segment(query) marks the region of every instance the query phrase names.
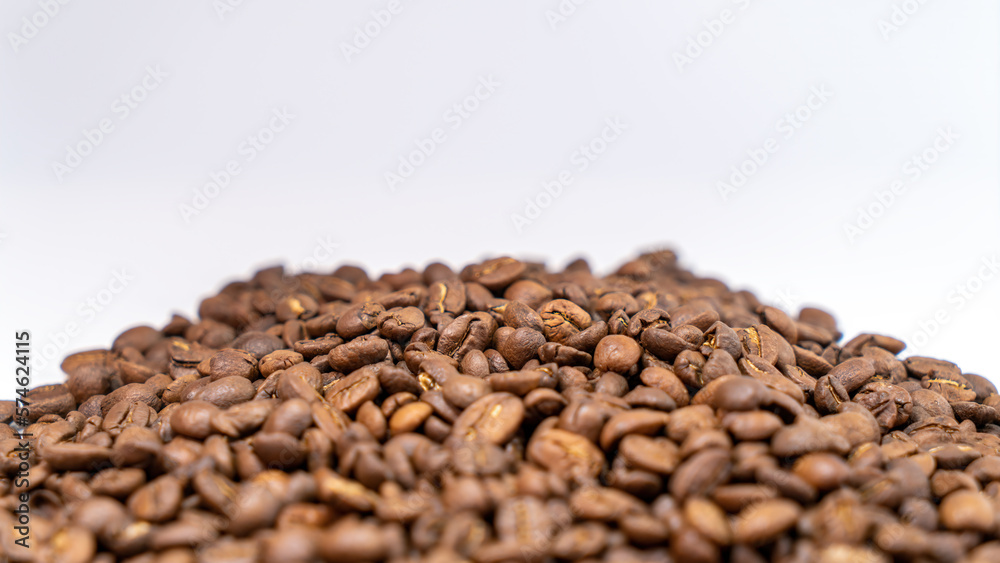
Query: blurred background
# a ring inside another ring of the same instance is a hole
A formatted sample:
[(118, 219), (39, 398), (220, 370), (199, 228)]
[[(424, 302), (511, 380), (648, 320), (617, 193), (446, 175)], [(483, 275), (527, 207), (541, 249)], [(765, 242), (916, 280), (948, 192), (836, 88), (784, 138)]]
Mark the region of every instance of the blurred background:
[[(1000, 307), (1000, 6), (995, 2), (842, 1), (830, 6), (789, 0), (680, 3), (553, 0), (482, 3), (386, 1), (268, 3), (251, 0), (179, 1), (160, 3), (11, 0), (0, 4), (0, 25), (8, 44), (0, 48), (0, 321), (3, 335), (29, 329), (35, 344), (32, 386), (62, 380), (58, 364), (68, 352), (108, 346), (123, 329), (139, 324), (163, 325), (174, 311), (193, 316), (200, 299), (267, 264), (329, 272), (342, 263), (364, 264), (372, 276), (441, 259), (455, 267), (499, 253), (545, 261), (555, 269), (582, 255), (605, 272), (642, 250), (671, 247), (692, 270), (756, 292), (762, 300), (793, 312), (815, 303), (835, 313), (847, 339), (864, 330), (894, 335), (910, 344), (904, 353), (942, 357), (1000, 383), (993, 322)], [(13, 379), (0, 387), (0, 399), (13, 397)]]

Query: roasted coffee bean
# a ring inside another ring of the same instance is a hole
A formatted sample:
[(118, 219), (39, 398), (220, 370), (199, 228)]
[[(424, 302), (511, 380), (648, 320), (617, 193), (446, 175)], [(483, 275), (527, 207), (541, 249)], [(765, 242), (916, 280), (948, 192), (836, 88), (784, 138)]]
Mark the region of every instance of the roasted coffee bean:
[(532, 358), (536, 357), (540, 348), (545, 342), (545, 335), (531, 328), (519, 328), (513, 331), (497, 344), (497, 349), (503, 357), (508, 365), (515, 369), (519, 369)]
[(304, 361), (304, 356), (297, 352), (290, 350), (278, 350), (262, 358), (258, 365), (261, 375), (265, 378), (278, 371), (287, 369)]
[(861, 387), (854, 396), (853, 400), (870, 410), (883, 429), (883, 431), (904, 425), (908, 422), (912, 411), (912, 400), (909, 393), (905, 389), (884, 381), (872, 381)]
[(381, 389), (377, 373), (371, 368), (363, 367), (350, 375), (331, 384), (325, 392), (325, 399), (335, 407), (347, 413), (352, 413), (367, 401), (371, 401), (378, 397)]
[(622, 374), (627, 374), (638, 362), (642, 353), (642, 349), (634, 339), (623, 335), (609, 335), (602, 339), (595, 348), (594, 359), (595, 368)]
[(560, 366), (589, 365), (592, 360), (592, 355), (572, 347), (563, 345), (553, 342), (547, 342), (537, 349), (538, 358), (543, 363), (554, 363)]
[(258, 363), (258, 359), (245, 350), (225, 349), (214, 353), (209, 360), (209, 372), (213, 380), (231, 376), (240, 376), (252, 381), (260, 375)]
[(553, 428), (536, 432), (529, 442), (526, 452), (528, 459), (552, 472), (562, 479), (569, 481), (590, 482), (596, 479), (604, 468), (604, 455), (594, 444), (582, 436), (568, 431)]
[(389, 348), (386, 341), (374, 335), (365, 335), (344, 343), (331, 350), (328, 356), (329, 365), (333, 370), (344, 373), (351, 372), (364, 366), (384, 360), (388, 354)]
[(923, 375), (922, 382), (924, 387), (941, 395), (950, 402), (971, 401), (975, 400), (976, 394), (971, 385), (961, 374), (953, 372), (949, 370), (939, 370), (936, 368), (932, 368), (927, 375)]
[(391, 340), (404, 341), (425, 326), (425, 319), (422, 311), (413, 305), (405, 307), (389, 309), (380, 313), (376, 320), (379, 333), (384, 337)]
[(592, 320), (589, 314), (573, 302), (563, 299), (555, 299), (547, 303), (538, 310), (542, 319), (545, 337), (553, 341), (566, 345), (568, 340), (591, 326)]
[(437, 351), (457, 359), (462, 359), (467, 352), (474, 350), (483, 350), (487, 348), (497, 327), (496, 321), (488, 314), (483, 312), (461, 314), (442, 331), (438, 340)]
[[(990, 561), (1000, 538), (1000, 399), (992, 382), (946, 361), (923, 357), (896, 358), (904, 343), (888, 336), (866, 332), (844, 343), (832, 315), (808, 306), (796, 318), (716, 280), (696, 277), (678, 267), (675, 254), (665, 251), (640, 256), (609, 276), (597, 277), (583, 260), (551, 273), (540, 264), (500, 257), (454, 271), (440, 263), (370, 278), (360, 267), (340, 267), (332, 274), (289, 274), (271, 267), (203, 301), (195, 322), (177, 316), (161, 331), (146, 325), (126, 330), (109, 349), (73, 354), (62, 364), (69, 381), (28, 392), (33, 447), (25, 455), (14, 429), (0, 424), (0, 496), (16, 509), (23, 488), (32, 487), (33, 530), (42, 560), (143, 562), (371, 560), (804, 561)], [(18, 404), (0, 401), (0, 423), (14, 420)]]
[(746, 508), (737, 515), (733, 531), (733, 540), (739, 543), (753, 545), (761, 544), (772, 540), (795, 524), (801, 513), (801, 507), (793, 502), (783, 499), (773, 499), (762, 501)]
[(336, 324), (336, 333), (347, 341), (370, 332), (378, 325), (377, 320), (382, 313), (385, 312), (385, 308), (380, 304), (375, 302), (366, 302), (352, 306), (341, 314)]
[(192, 395), (189, 400), (201, 400), (209, 402), (223, 409), (249, 400), (255, 396), (255, 389), (248, 379), (238, 376), (229, 376), (214, 381), (208, 382)]
[(41, 386), (33, 389), (27, 393), (28, 413), (28, 420), (35, 421), (43, 416), (53, 414), (61, 416), (65, 415), (76, 407), (76, 402), (69, 388), (63, 384)]
[(445, 314), (458, 315), (465, 311), (467, 300), (465, 284), (456, 278), (432, 283), (428, 289), (428, 300), (423, 311), (429, 316), (436, 314)]
[(697, 350), (695, 346), (678, 335), (663, 328), (652, 327), (643, 331), (641, 335), (641, 342), (643, 347), (662, 360), (673, 361), (681, 352)]
[(731, 467), (728, 450), (716, 448), (710, 448), (697, 453), (683, 462), (670, 477), (669, 490), (674, 497), (681, 499), (691, 496), (702, 496), (711, 492), (714, 488), (727, 480)]
[(163, 522), (173, 517), (180, 509), (183, 492), (183, 485), (179, 479), (171, 475), (164, 475), (141, 487), (129, 497), (127, 505), (131, 513), (137, 518), (151, 522)]
[(245, 350), (254, 356), (258, 361), (265, 356), (277, 350), (282, 349), (282, 342), (278, 337), (262, 332), (249, 331), (239, 336), (231, 343), (231, 347), (236, 349)]
[(647, 367), (640, 374), (640, 380), (646, 385), (660, 389), (667, 393), (675, 402), (679, 408), (687, 405), (690, 399), (689, 394), (684, 384), (670, 369), (659, 367)]
[(129, 403), (138, 402), (142, 402), (149, 406), (155, 410), (159, 410), (162, 406), (162, 402), (153, 389), (145, 384), (134, 383), (122, 386), (108, 394), (102, 401), (101, 406), (102, 414), (107, 414), (111, 407), (120, 402), (125, 402)]
[(302, 354), (304, 358), (311, 359), (320, 356), (324, 356), (328, 354), (335, 348), (343, 343), (343, 339), (333, 334), (328, 334), (309, 340), (302, 340), (298, 341), (293, 344), (293, 350), (298, 353)]
[(484, 440), (490, 443), (500, 445), (504, 444), (510, 440), (518, 430), (524, 417), (524, 406), (521, 400), (515, 396), (508, 393), (498, 392), (484, 396), (469, 405), (462, 413), (455, 422), (452, 429), (452, 437), (457, 440), (467, 441)]

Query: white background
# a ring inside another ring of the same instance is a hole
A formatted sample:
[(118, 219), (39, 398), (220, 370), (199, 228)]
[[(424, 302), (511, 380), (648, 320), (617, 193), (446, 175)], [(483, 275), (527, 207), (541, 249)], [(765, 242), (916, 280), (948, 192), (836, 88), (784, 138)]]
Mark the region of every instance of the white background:
[[(74, 350), (108, 346), (120, 331), (139, 322), (161, 326), (174, 311), (193, 315), (199, 299), (264, 264), (312, 265), (328, 271), (344, 262), (365, 263), (373, 274), (440, 258), (456, 266), (493, 253), (544, 259), (557, 268), (581, 253), (603, 272), (642, 249), (673, 246), (687, 265), (787, 308), (815, 302), (836, 313), (848, 338), (867, 329), (923, 343), (917, 351), (955, 361), (963, 368), (1000, 382), (995, 343), (1000, 277), (980, 265), (1000, 254), (1000, 189), (997, 101), (1000, 97), (1000, 8), (996, 2), (841, 1), (585, 2), (556, 22), (557, 0), (479, 3), (403, 1), (386, 25), (375, 21), (388, 2), (276, 2), (249, 0), (220, 16), (217, 2), (70, 2), (49, 18), (37, 15), (45, 1), (11, 0), (0, 3), (0, 235), (0, 334), (11, 351), (14, 330), (30, 329), (37, 347), (33, 385), (61, 380), (57, 361)], [(439, 127), (445, 140), (393, 191), (385, 176)], [(283, 107), (295, 118), (250, 162), (239, 148)], [(61, 179), (53, 168), (105, 118), (115, 128)], [(609, 118), (627, 127), (584, 171), (574, 153), (600, 135)], [(908, 160), (932, 146), (941, 127), (957, 136), (918, 179), (903, 170)], [(125, 116), (119, 99), (141, 84), (149, 66), (168, 75)], [(241, 170), (220, 193), (204, 186), (233, 159)], [(741, 165), (755, 172), (725, 199), (718, 187)], [(528, 197), (547, 205), (520, 233), (511, 215), (525, 214)], [(563, 170), (573, 177), (557, 198), (537, 197)], [(778, 147), (760, 166), (743, 162), (769, 139)], [(807, 118), (788, 138), (780, 120), (797, 110)], [(876, 214), (852, 240), (844, 228), (859, 221), (859, 208)], [(477, 106), (457, 127), (450, 109), (455, 103)], [(898, 179), (904, 187), (886, 207), (876, 198)], [(499, 84), (481, 100), (471, 99), (481, 78)], [(832, 93), (804, 110), (812, 87)], [(13, 396), (13, 376), (0, 381), (0, 397)], [(133, 279), (113, 295), (115, 271)], [(958, 283), (979, 291), (958, 299)], [(97, 312), (86, 301), (112, 299)], [(203, 207), (185, 220), (181, 206)]]

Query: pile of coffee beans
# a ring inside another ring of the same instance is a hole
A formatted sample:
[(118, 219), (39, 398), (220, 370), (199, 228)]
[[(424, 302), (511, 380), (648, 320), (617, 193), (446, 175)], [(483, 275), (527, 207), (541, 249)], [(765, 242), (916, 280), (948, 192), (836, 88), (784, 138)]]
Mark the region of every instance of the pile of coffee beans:
[[(672, 251), (642, 254), (606, 277), (593, 274), (585, 260), (572, 261), (562, 272), (502, 256), (455, 271), (440, 263), (372, 278), (358, 267), (342, 266), (331, 274), (287, 274), (280, 268), (265, 269), (201, 302), (197, 321), (177, 316), (162, 328), (139, 326), (122, 332), (109, 349), (77, 353), (65, 359), (66, 384), (40, 386), (29, 393), (32, 442), (26, 486), (18, 485), (19, 453), (9, 400), (0, 409), (0, 539), (9, 560), (84, 563), (517, 561), (784, 562), (1000, 561), (1000, 397), (994, 384), (945, 360), (899, 356), (905, 344), (892, 336), (865, 333), (844, 341), (831, 314), (806, 307), (793, 316), (713, 279), (700, 278), (679, 267)], [(20, 498), (30, 498), (31, 549), (14, 544)]]

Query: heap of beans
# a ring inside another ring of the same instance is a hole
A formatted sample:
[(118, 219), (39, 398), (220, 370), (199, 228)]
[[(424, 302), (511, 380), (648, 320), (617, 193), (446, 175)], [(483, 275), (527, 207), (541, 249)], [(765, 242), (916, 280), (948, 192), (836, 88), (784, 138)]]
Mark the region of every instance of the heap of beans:
[[(30, 550), (13, 544), (18, 442), (9, 423), (0, 425), (0, 538), (10, 561), (127, 563), (374, 561), (570, 561), (785, 562), (1000, 561), (1000, 397), (994, 384), (947, 361), (923, 357), (898, 358), (905, 344), (889, 336), (865, 333), (844, 342), (831, 314), (807, 307), (794, 316), (678, 267), (673, 252), (645, 253), (601, 278), (582, 259), (553, 274), (539, 264), (498, 257), (454, 271), (441, 263), (371, 279), (362, 269), (346, 265), (328, 275), (265, 269), (201, 302), (198, 321), (176, 316), (163, 328), (140, 326), (122, 332), (109, 350), (83, 351), (64, 360), (67, 382), (31, 391)], [(0, 422), (10, 423), (14, 404), (0, 405)]]

